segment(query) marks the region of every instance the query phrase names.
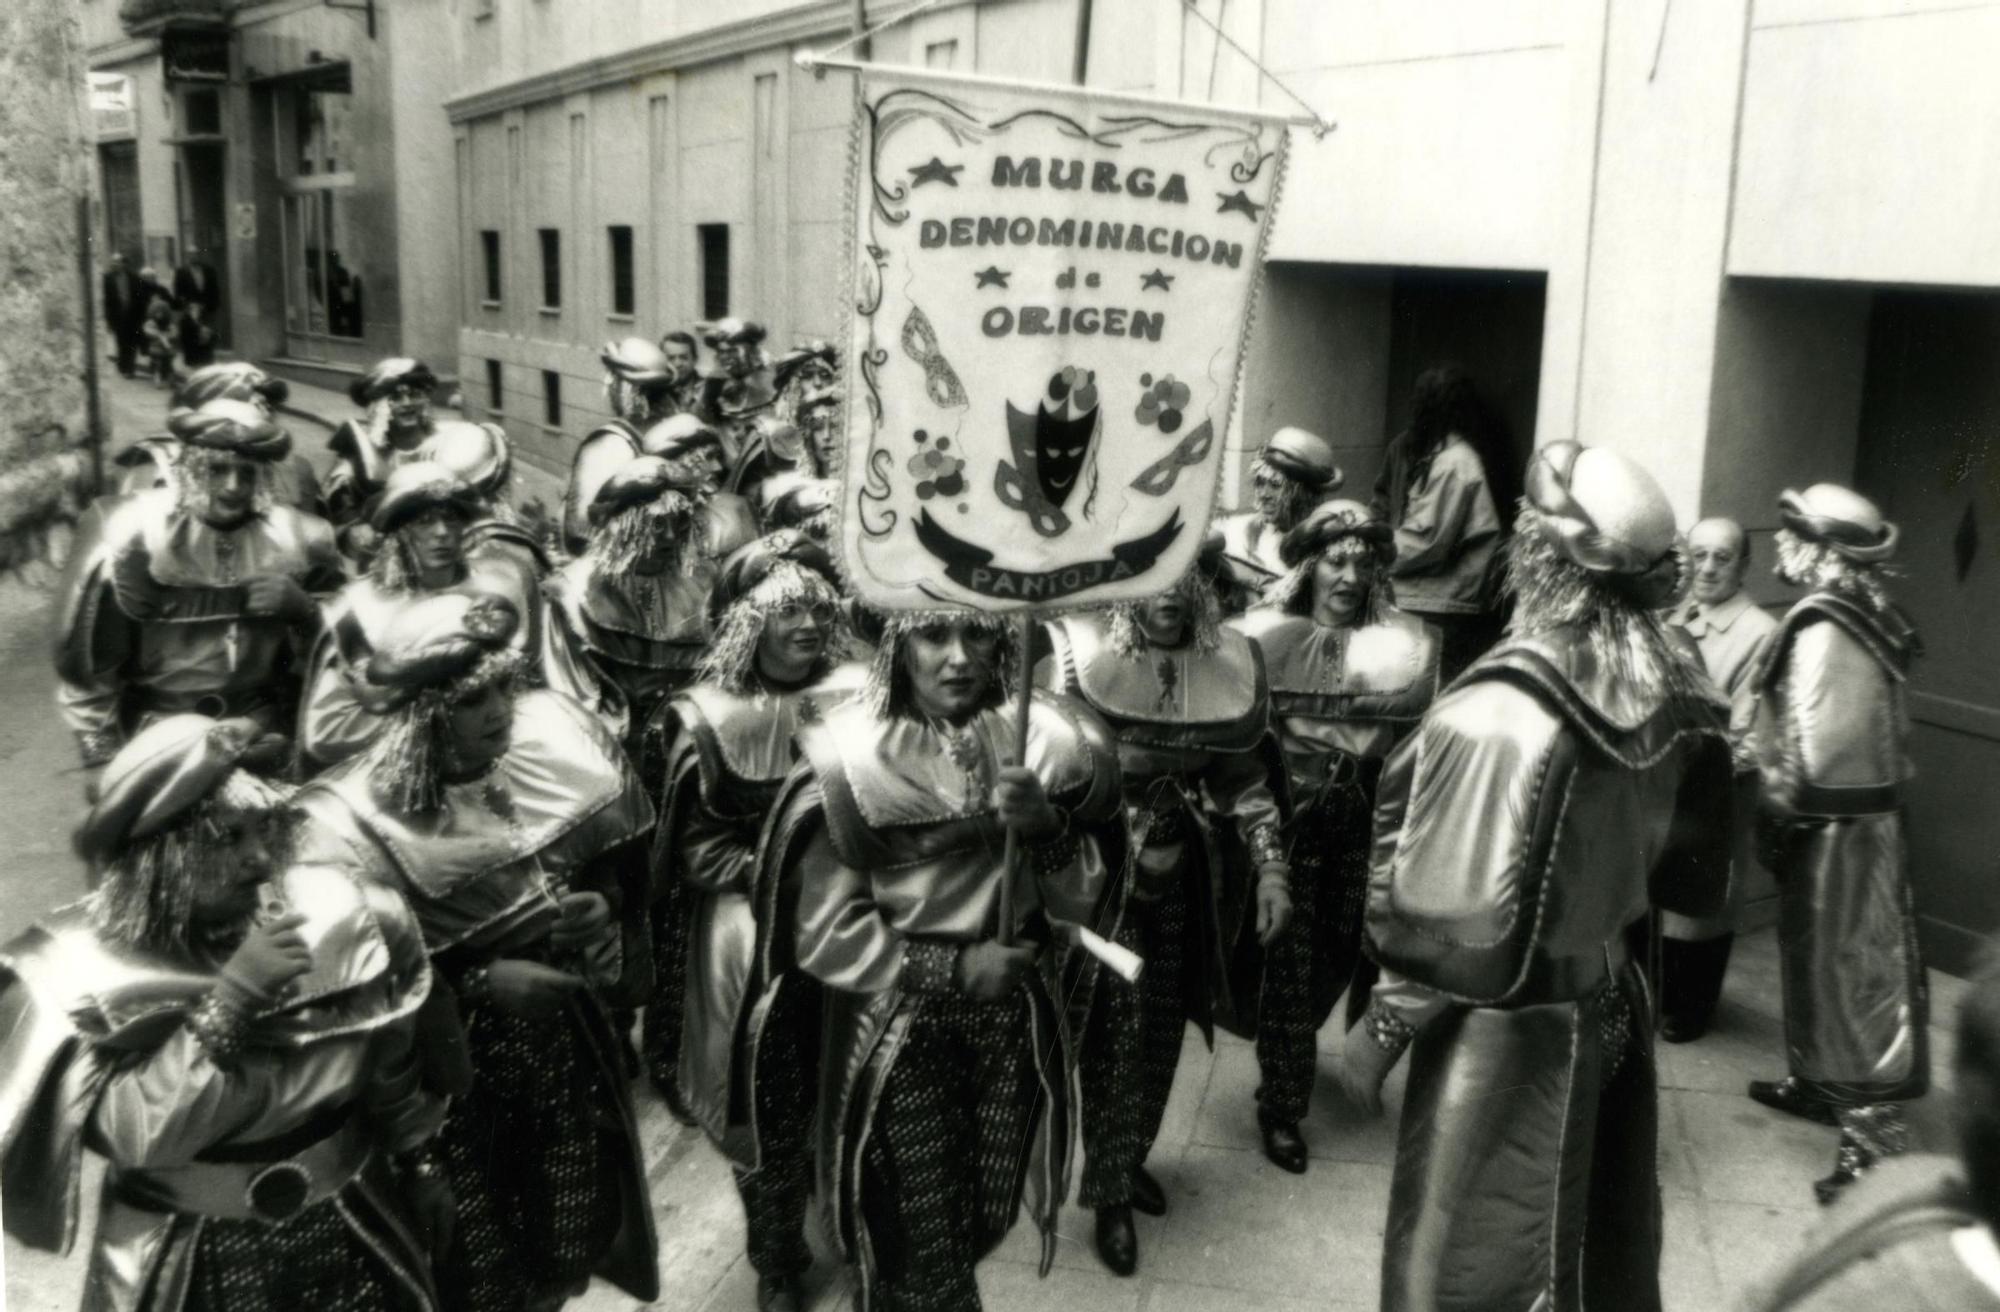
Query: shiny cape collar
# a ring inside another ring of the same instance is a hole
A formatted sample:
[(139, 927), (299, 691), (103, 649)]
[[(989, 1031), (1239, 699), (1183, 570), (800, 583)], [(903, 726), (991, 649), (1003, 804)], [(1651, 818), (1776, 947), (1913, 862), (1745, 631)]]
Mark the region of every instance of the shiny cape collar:
[[(974, 782), (953, 756), (942, 731), (926, 723), (901, 717), (880, 718), (863, 702), (849, 702), (799, 733), (800, 744), (822, 786), (830, 837), (843, 858), (866, 870), (880, 834), (929, 826), (976, 829), (1000, 848), (989, 784)], [(1075, 700), (1038, 691), (1030, 708), (1027, 763), (1041, 777), (1051, 799), (1079, 820), (1092, 821), (1117, 805), (1119, 781), (1115, 743), (1101, 721)], [(984, 710), (964, 727), (962, 739), (984, 759), (986, 780), (1001, 766), (1013, 764), (1014, 726), (1011, 711)]]
[(597, 569), (587, 555), (574, 560), (550, 576), (546, 590), (568, 619), (575, 634), (595, 651), (605, 632), (662, 644), (700, 644), (706, 637), (706, 599), (714, 578), (713, 564), (705, 564), (689, 575), (675, 571), (655, 576), (632, 574), (615, 577)]
[(1686, 734), (1723, 734), (1726, 710), (1719, 698), (1699, 699), (1674, 696), (1663, 690), (1637, 688), (1600, 664), (1590, 646), (1573, 628), (1567, 626), (1534, 636), (1508, 638), (1466, 670), (1454, 684), (1454, 688), (1487, 678), (1511, 682), (1533, 691), (1599, 751), (1628, 768), (1639, 769), (1654, 763)]
[(297, 805), (308, 806), (316, 794), (330, 794), (392, 859), (401, 878), (428, 898), (444, 898), (465, 882), (546, 853), (561, 843), (564, 866), (588, 859), (645, 829), (652, 821), (652, 809), (616, 742), (592, 715), (562, 694), (539, 690), (521, 694), (515, 699), (512, 746), (488, 780), (511, 816), (467, 800), (472, 787), (449, 789), (445, 806), (438, 814), (414, 817), (391, 812), (377, 802), (370, 775), (375, 753), (367, 751), (337, 766), (301, 790)]
[(781, 692), (731, 693), (705, 683), (683, 691), (667, 703), (668, 733), (680, 730), (669, 752), (677, 752), (683, 744), (694, 753), (703, 801), (722, 814), (731, 809), (720, 804), (733, 784), (770, 785), (784, 779), (799, 756), (794, 737), (800, 726), (814, 724), (862, 691), (868, 667), (849, 661), (835, 666), (817, 683)]
[(1786, 662), (1792, 644), (1803, 629), (1817, 620), (1831, 621), (1850, 636), (1897, 682), (1905, 681), (1910, 664), (1923, 653), (1922, 641), (1907, 616), (1895, 606), (1879, 612), (1838, 593), (1822, 591), (1807, 595), (1787, 613), (1767, 647), (1756, 686), (1767, 689), (1772, 686)]
[(1147, 649), (1132, 657), (1121, 655), (1110, 646), (1108, 622), (1096, 617), (1073, 616), (1049, 626), (1058, 685), (1112, 722), (1122, 741), (1176, 749), (1234, 752), (1252, 749), (1269, 729), (1269, 705), (1262, 658), (1253, 643), (1236, 631), (1224, 628), (1215, 651)]
[(1266, 607), (1255, 608), (1232, 623), (1257, 644), (1262, 653), (1275, 711), (1319, 718), (1395, 719), (1416, 720), (1433, 699), (1438, 687), (1440, 646), (1435, 628), (1407, 613), (1383, 604), (1376, 622), (1345, 631), (1330, 630), (1309, 618)]

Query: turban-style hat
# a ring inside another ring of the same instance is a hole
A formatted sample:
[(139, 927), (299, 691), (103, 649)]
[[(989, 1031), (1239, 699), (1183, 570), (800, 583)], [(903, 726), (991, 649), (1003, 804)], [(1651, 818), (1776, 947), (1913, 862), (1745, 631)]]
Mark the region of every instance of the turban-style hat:
[(161, 832), (212, 794), (231, 775), (251, 745), (251, 737), (236, 727), (199, 714), (178, 714), (159, 720), (138, 733), (115, 756), (102, 774), (98, 798), (75, 837), (78, 854), (94, 864), (107, 861), (132, 844)]
[(228, 452), (266, 462), (281, 460), (289, 453), (291, 446), (289, 433), (270, 419), (259, 406), (249, 401), (226, 399), (210, 400), (195, 409), (176, 411), (169, 419), (169, 432), (176, 439), (189, 446)]
[(1393, 561), (1396, 553), (1393, 527), (1364, 504), (1353, 500), (1337, 499), (1316, 506), (1306, 518), (1286, 533), (1280, 544), (1280, 558), (1289, 566), (1295, 567), (1344, 539), (1355, 539), (1367, 545), (1378, 562), (1385, 565)]
[(401, 386), (416, 387), (428, 393), (437, 386), (438, 380), (430, 368), (421, 361), (405, 357), (391, 357), (377, 362), (368, 372), (349, 385), (349, 395), (356, 405), (365, 407), (385, 397)]
[(1779, 497), (1782, 524), (1800, 538), (1825, 546), (1856, 563), (1875, 564), (1892, 558), (1900, 535), (1897, 525), (1884, 519), (1874, 502), (1846, 488), (1829, 482), (1810, 486), (1803, 492), (1785, 490)]
[(1273, 468), (1307, 487), (1323, 492), (1334, 492), (1344, 483), (1344, 475), (1335, 462), (1331, 446), (1321, 437), (1301, 428), (1284, 427), (1277, 430), (1261, 449), (1260, 458)]
[(769, 494), (764, 511), (764, 521), (774, 529), (796, 528), (815, 516), (833, 508), (837, 494), (836, 485), (829, 480), (793, 476), (776, 489), (770, 488), (778, 479), (769, 480), (764, 486)]
[(630, 508), (651, 502), (677, 487), (674, 473), (665, 459), (650, 454), (633, 458), (618, 469), (600, 485), (588, 508), (592, 524), (601, 524)]
[(779, 359), (773, 367), (773, 387), (782, 392), (793, 377), (803, 371), (819, 367), (831, 372), (837, 368), (837, 357), (833, 348), (824, 341), (814, 341), (810, 345), (792, 350)]
[(1566, 440), (1539, 449), (1526, 475), (1526, 495), (1545, 537), (1568, 559), (1586, 571), (1612, 581), (1631, 601), (1652, 610), (1675, 602), (1688, 576), (1670, 504), (1653, 478), (1638, 464), (1615, 452)]
[(511, 448), (504, 431), (496, 424), (454, 420), (439, 422), (422, 446), (424, 457), (444, 467), (470, 488), (482, 494), (491, 495), (505, 483), (511, 471)]
[(838, 582), (834, 564), (823, 545), (809, 536), (796, 530), (787, 529), (770, 533), (739, 548), (724, 561), (711, 588), (708, 604), (710, 628), (718, 628), (729, 607), (746, 596), (788, 562), (818, 575), (834, 593), (838, 594)]
[(654, 343), (638, 336), (629, 336), (605, 345), (600, 352), (600, 361), (609, 373), (642, 389), (665, 387), (673, 381), (673, 371), (663, 349)]
[(257, 366), (246, 361), (226, 361), (206, 365), (191, 372), (173, 393), (171, 408), (175, 410), (196, 408), (211, 400), (226, 399), (249, 401), (259, 398), (273, 406), (281, 404), (289, 397), (289, 387), (284, 379), (273, 377)]
[(719, 435), (694, 415), (683, 412), (664, 419), (649, 427), (641, 438), (641, 449), (644, 454), (670, 460), (677, 459), (703, 447), (721, 448), (722, 443)]
[(390, 708), (407, 702), (426, 690), (446, 685), (473, 672), (482, 660), (507, 648), (521, 620), (513, 604), (497, 594), (442, 593), (409, 602), (392, 615), (365, 664), (365, 679), (378, 693), (375, 706)]
[(397, 467), (391, 472), (370, 513), (370, 524), (377, 532), (393, 532), (432, 508), (445, 507), (469, 517), (475, 512), (476, 502), (471, 489), (442, 463), (419, 461)]
[(734, 317), (729, 317), (720, 320), (709, 326), (703, 337), (704, 342), (712, 349), (731, 343), (753, 346), (763, 341), (767, 334), (764, 325)]

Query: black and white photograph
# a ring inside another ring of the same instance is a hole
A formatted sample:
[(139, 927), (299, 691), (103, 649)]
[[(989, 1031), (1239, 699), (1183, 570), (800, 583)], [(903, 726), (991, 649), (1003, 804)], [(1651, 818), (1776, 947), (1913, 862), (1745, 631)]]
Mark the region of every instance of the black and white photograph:
[(0, 34), (0, 1312), (2000, 1312), (2000, 77), (1998, 0), (7, 0)]

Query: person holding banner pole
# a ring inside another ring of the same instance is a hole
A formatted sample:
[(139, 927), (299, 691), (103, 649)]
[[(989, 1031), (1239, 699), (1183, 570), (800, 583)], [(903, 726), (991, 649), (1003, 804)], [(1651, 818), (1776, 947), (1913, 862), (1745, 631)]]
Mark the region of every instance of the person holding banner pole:
[[(887, 624), (863, 695), (798, 734), (805, 761), (781, 791), (763, 846), (756, 891), (761, 914), (791, 925), (761, 942), (760, 967), (767, 979), (795, 966), (825, 986), (827, 1016), (815, 1139), (818, 1194), (832, 1236), (860, 1274), (862, 1307), (897, 1309), (977, 1309), (976, 1264), (1004, 1238), (1025, 1195), (1044, 1238), (1045, 1268), (1068, 1175), (1075, 1070), (1067, 1017), (1087, 1009), (1092, 971), (1064, 971), (1059, 945), (1093, 926), (1115, 933), (1117, 874), (1124, 868), (1119, 769), (1112, 737), (1091, 712), (1068, 699), (1037, 693), (1027, 709), (1026, 752), (1017, 751), (1015, 718), (1003, 708), (1021, 656), (1002, 618), (962, 611), (895, 615)], [(1024, 860), (1008, 861), (1011, 834)]]
[(1262, 998), (1254, 1020), (1260, 1075), (1258, 1115), (1267, 1157), (1295, 1174), (1308, 1168), (1307, 1148), (1299, 1128), (1307, 1112), (1317, 1066), (1317, 1033), (1357, 973), (1374, 795), (1385, 756), (1408, 734), (1438, 692), (1440, 643), (1436, 629), (1393, 605), (1384, 577), (1394, 554), (1391, 525), (1356, 501), (1324, 502), (1286, 535), (1281, 553), (1290, 570), (1271, 588), (1266, 603), (1236, 623), (1261, 651), (1294, 806), (1287, 832), (1299, 931), (1261, 954), (1261, 982), (1251, 973), (1236, 990), (1246, 998)]
[(1143, 1164), (1164, 1118), (1188, 1020), (1200, 1026), (1212, 1047), (1215, 1013), (1230, 1014), (1226, 947), (1248, 928), (1268, 947), (1291, 921), (1290, 875), (1279, 835), (1284, 773), (1272, 733), (1261, 657), (1249, 639), (1222, 626), (1214, 576), (1220, 564), (1220, 539), (1212, 536), (1213, 549), (1176, 587), (1148, 601), (1119, 603), (1106, 614), (1068, 616), (1049, 626), (1054, 651), (1038, 670), (1039, 681), (1083, 700), (1115, 730), (1133, 839), (1126, 910), (1117, 941), (1146, 961), (1138, 987), (1101, 989), (1084, 1030), (1080, 1064), (1085, 1162), (1078, 1202), (1096, 1211), (1096, 1247), (1107, 1267), (1119, 1275), (1133, 1274), (1138, 1256), (1133, 1210), (1163, 1216), (1167, 1196)]

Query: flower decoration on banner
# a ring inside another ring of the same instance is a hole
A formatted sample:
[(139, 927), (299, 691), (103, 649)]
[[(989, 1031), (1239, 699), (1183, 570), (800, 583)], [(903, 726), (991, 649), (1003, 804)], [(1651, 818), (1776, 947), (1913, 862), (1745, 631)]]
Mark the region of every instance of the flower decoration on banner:
[(1170, 374), (1155, 378), (1148, 372), (1140, 376), (1139, 382), (1144, 391), (1135, 411), (1135, 419), (1142, 425), (1157, 427), (1164, 434), (1172, 434), (1179, 429), (1192, 396), (1190, 386), (1177, 380)]
[(950, 454), (951, 438), (939, 437), (933, 442), (925, 431), (920, 429), (913, 436), (922, 449), (906, 464), (906, 471), (917, 480), (916, 495), (921, 500), (929, 500), (935, 497), (957, 497), (963, 493), (966, 485), (964, 477), (965, 461)]

